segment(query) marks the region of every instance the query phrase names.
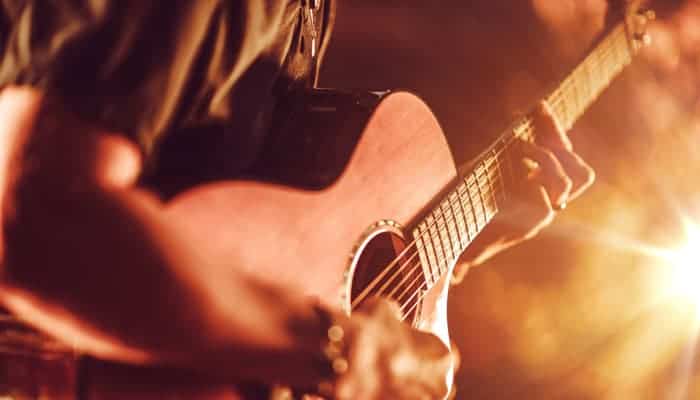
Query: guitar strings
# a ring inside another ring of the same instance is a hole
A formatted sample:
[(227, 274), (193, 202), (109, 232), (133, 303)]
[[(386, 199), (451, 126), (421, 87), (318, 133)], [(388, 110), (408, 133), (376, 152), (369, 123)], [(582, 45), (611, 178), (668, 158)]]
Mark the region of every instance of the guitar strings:
[[(457, 218), (457, 216), (448, 214), (445, 221), (439, 229), (439, 233), (445, 233), (445, 235), (454, 236), (449, 233), (449, 227), (447, 224), (451, 222), (457, 223), (454, 221), (449, 221), (450, 217), (451, 219)], [(378, 294), (386, 294), (385, 291), (392, 282), (404, 268), (403, 269), (403, 265), (396, 274), (388, 279), (381, 288), (380, 287), (377, 291)], [(389, 293), (389, 297), (393, 296), (396, 290), (404, 284), (406, 279), (417, 270), (415, 269), (406, 274), (402, 280), (397, 284), (396, 288)], [(479, 177), (488, 174), (488, 179), (491, 180), (491, 175), (501, 175), (494, 172), (497, 172), (490, 169), (486, 169), (488, 170), (484, 174), (480, 173), (476, 176)], [(420, 253), (416, 252), (410, 256), (404, 263), (405, 264), (411, 263), (413, 260)], [(456, 192), (457, 202), (458, 203), (463, 200), (461, 191)], [(450, 243), (450, 247), (452, 254), (453, 254), (462, 250), (455, 251), (454, 244)], [(452, 210), (458, 207), (454, 207), (455, 202), (450, 199), (450, 206)], [(496, 201), (497, 193), (494, 192), (491, 196), (495, 202)], [(460, 239), (460, 243), (464, 235), (457, 233), (457, 234)], [(478, 215), (473, 215), (475, 222), (478, 218)], [(465, 189), (468, 190), (471, 188), (472, 184), (468, 184), (469, 186)], [(458, 209), (464, 209), (463, 205), (459, 205)], [(500, 178), (494, 176), (492, 180), (496, 180)], [(486, 216), (482, 214), (481, 215), (485, 221), (486, 220)], [(444, 259), (440, 263), (440, 267), (444, 263)], [(435, 221), (437, 225), (440, 225), (439, 221)], [(478, 185), (477, 184), (475, 179), (474, 185)], [(466, 214), (461, 216), (465, 218)], [(429, 227), (434, 227), (434, 224)], [(426, 233), (422, 234), (425, 235)]]
[[(581, 64), (577, 66), (571, 74), (560, 84), (559, 88), (562, 89), (568, 88), (576, 85), (575, 75), (588, 64), (593, 64), (594, 68), (599, 68), (605, 65), (610, 65), (613, 60), (603, 59), (612, 53), (610, 52), (619, 48), (617, 46), (623, 45), (622, 47), (628, 48), (624, 27), (621, 23), (617, 28), (613, 29), (612, 33), (608, 37), (603, 40), (596, 50), (593, 51)], [(563, 90), (558, 93), (556, 92), (552, 94), (562, 94)], [(623, 43), (615, 43), (621, 41), (619, 40), (623, 38)]]
[[(484, 153), (489, 154), (495, 154), (496, 163), (493, 163), (478, 173), (474, 174), (475, 178), (473, 182), (463, 182), (468, 186), (463, 186), (469, 196), (472, 187), (476, 186), (478, 191), (480, 191), (480, 178), (488, 174), (489, 178), (495, 171), (490, 168), (495, 164), (497, 168), (500, 163), (497, 158), (510, 149), (510, 145), (517, 139), (523, 139), (533, 131), (533, 120), (527, 119), (522, 122), (522, 134), (512, 131), (508, 131), (492, 146), (491, 150)], [(426, 231), (417, 236), (372, 282), (361, 292), (353, 302), (352, 307), (354, 307), (365, 299), (369, 294), (391, 270), (397, 262), (407, 255), (408, 251), (415, 248), (419, 239), (424, 239), (430, 235), (430, 230), (440, 224), (441, 220), (435, 219), (432, 223), (427, 225)], [(420, 271), (421, 263), (409, 265), (414, 257), (420, 253), (414, 252), (396, 271), (385, 283), (382, 287), (376, 294), (378, 296), (384, 295), (383, 291), (407, 268), (414, 267), (407, 275), (410, 275), (417, 271)], [(472, 216), (477, 227), (474, 238), (488, 223), (487, 219), (495, 216), (498, 211), (490, 216), (483, 213), (472, 206), (470, 208)], [(455, 222), (456, 216), (448, 214), (444, 219), (442, 226), (438, 228), (438, 233), (445, 233), (445, 237), (449, 235), (449, 222)], [(442, 268), (448, 260), (444, 256), (446, 255), (444, 249), (441, 251), (443, 258), (432, 247), (435, 258), (438, 263), (438, 268)], [(464, 209), (464, 199), (460, 190), (457, 193), (457, 202), (448, 199), (450, 206), (454, 208), (454, 204), (461, 202), (460, 208)], [(492, 200), (496, 203), (496, 198), (500, 195), (505, 195), (505, 191), (501, 193), (497, 190), (493, 190), (491, 196)], [(509, 165), (509, 169), (513, 178), (511, 160), (507, 158), (504, 163)], [(482, 228), (478, 227), (479, 215), (484, 220), (484, 224)], [(498, 183), (502, 183), (501, 173), (495, 173), (499, 178), (494, 178)], [(500, 144), (502, 149), (496, 150)], [(462, 217), (465, 218), (468, 216), (463, 214)], [(450, 250), (454, 253), (454, 247)]]
[[(620, 24), (581, 64), (575, 68), (573, 72), (568, 76), (555, 92), (548, 97), (550, 103), (557, 107), (563, 105), (561, 112), (563, 115), (569, 99), (573, 98), (578, 100), (581, 96), (572, 96), (569, 92), (572, 87), (576, 89), (577, 95), (579, 86), (576, 77), (581, 74), (583, 69), (593, 70), (600, 69), (607, 66), (608, 70), (603, 70), (609, 76), (615, 76), (631, 59), (629, 50), (623, 53), (622, 48), (629, 49), (627, 38), (625, 31), (624, 26)], [(592, 91), (593, 95), (583, 102), (588, 103), (595, 98), (610, 81), (599, 80), (599, 82), (606, 82), (598, 88)], [(579, 112), (587, 108), (587, 105), (577, 107)], [(589, 81), (596, 82), (589, 74)], [(620, 56), (624, 60), (617, 60)], [(577, 119), (576, 114), (572, 119)]]
[[(606, 44), (607, 50), (602, 43), (598, 50), (593, 53), (591, 58), (587, 59), (586, 62), (593, 60), (593, 69), (601, 67), (605, 63), (610, 65), (610, 60), (616, 63), (609, 68), (608, 74), (611, 78), (617, 75), (624, 66), (624, 64), (629, 62), (632, 58), (626, 58), (622, 61), (616, 60), (612, 60), (606, 58), (611, 52), (617, 50), (615, 46), (621, 43), (615, 43), (615, 41), (619, 42), (621, 37), (620, 32), (616, 32), (609, 41), (609, 45)], [(403, 320), (409, 316), (418, 305), (423, 297), (419, 297), (412, 307), (404, 311), (404, 307), (410, 305), (411, 300), (415, 297), (420, 295), (422, 289), (427, 287), (427, 284), (424, 284), (416, 290), (413, 296), (406, 301), (401, 307), (402, 314), (404, 315)], [(601, 87), (593, 91), (593, 95), (585, 101), (583, 106), (579, 105), (579, 109), (584, 109), (588, 107), (594, 98), (598, 95), (601, 90), (609, 84), (612, 79), (608, 79)], [(558, 106), (562, 102), (567, 100), (555, 97), (558, 96), (565, 96), (563, 84), (554, 96), (549, 97), (556, 100), (554, 106)], [(571, 85), (575, 85), (575, 78), (570, 84)], [(574, 72), (574, 75), (579, 69), (578, 67)], [(405, 291), (398, 297), (402, 297)], [(621, 44), (626, 46), (626, 42)], [(565, 82), (568, 86), (570, 83)], [(527, 121), (528, 125), (531, 121)]]
[[(354, 307), (365, 299), (370, 293), (402, 258), (407, 256), (408, 251), (416, 248), (418, 239), (424, 240), (428, 235), (430, 241), (430, 230), (440, 223), (439, 219), (434, 219), (434, 221), (426, 227), (426, 231), (417, 236), (378, 276), (363, 290), (353, 302), (352, 307)], [(419, 272), (418, 277), (420, 277), (421, 265), (420, 260), (414, 264), (410, 262), (420, 253), (416, 251), (404, 262), (376, 293), (377, 296), (381, 296), (388, 285), (390, 284), (408, 268), (414, 267), (406, 276), (410, 276), (416, 272)], [(506, 133), (507, 138), (501, 138), (493, 147), (497, 147), (501, 142), (503, 147), (501, 150), (495, 152), (495, 159), (497, 160), (504, 153), (509, 150), (510, 146), (516, 139), (520, 139), (532, 131), (533, 120), (528, 119), (523, 122), (525, 134), (521, 135), (510, 131)], [(470, 207), (472, 216), (477, 227), (474, 239), (479, 233), (480, 229), (483, 229), (498, 212), (497, 209), (492, 216), (481, 213), (477, 214), (474, 206)], [(493, 171), (489, 168), (485, 168), (480, 172), (474, 175), (476, 179), (472, 182), (465, 182), (467, 193), (471, 191), (472, 186), (476, 186), (478, 191), (480, 191), (480, 178), (487, 174), (490, 176)], [(448, 224), (455, 221), (456, 216), (451, 213), (443, 217), (444, 221), (441, 227), (437, 228), (439, 233), (445, 233), (445, 237), (449, 235), (449, 228)], [(446, 254), (444, 249), (441, 250), (442, 256), (442, 260), (438, 254), (432, 245), (435, 258), (438, 263), (438, 268), (442, 269), (448, 261), (445, 257)], [(460, 208), (463, 208), (464, 200), (461, 191), (457, 191), (457, 203), (461, 201)], [(497, 188), (491, 195), (494, 203), (499, 194), (505, 196), (505, 190), (501, 194)], [(478, 220), (480, 215), (485, 222), (482, 228), (478, 228)], [(493, 179), (498, 182), (502, 183), (501, 173), (497, 173), (498, 178)], [(506, 159), (507, 163), (512, 173), (511, 159)], [(447, 199), (451, 207), (455, 204), (451, 199)], [(450, 245), (452, 254), (456, 253)], [(497, 168), (500, 163), (495, 162)], [(463, 214), (462, 218), (468, 217)], [(495, 165), (492, 162), (491, 166)]]
[[(435, 220), (430, 224), (426, 226), (426, 231), (417, 236), (413, 241), (409, 243), (403, 251), (362, 291), (352, 303), (353, 308), (364, 300), (372, 289), (374, 289), (381, 281), (402, 258), (406, 256), (408, 252), (416, 247), (419, 239), (425, 239), (430, 233), (431, 228), (435, 228), (439, 221)], [(512, 142), (520, 137), (513, 132), (506, 133), (509, 137), (505, 140), (504, 148), (496, 153), (496, 158), (504, 153)], [(399, 267), (395, 274), (386, 281), (391, 282), (402, 273), (408, 262), (406, 262)], [(474, 181), (473, 185), (479, 185), (478, 178), (485, 175), (479, 173)], [(472, 213), (475, 220), (477, 220), (477, 216), (472, 206)], [(450, 199), (448, 199), (450, 206), (456, 204)], [(420, 253), (416, 252), (409, 257), (412, 258)], [(471, 188), (472, 184), (465, 182), (468, 186), (467, 189)], [(439, 266), (442, 267), (442, 263), (446, 260), (442, 260)], [(376, 295), (383, 295), (379, 291)], [(435, 252), (436, 258), (438, 253)], [(484, 225), (489, 222), (487, 220)], [(529, 120), (527, 123), (531, 123)]]
[[(374, 280), (358, 297), (353, 303), (353, 308), (366, 298), (370, 291), (376, 287), (396, 263), (398, 261), (405, 257), (409, 250), (413, 249), (416, 245), (418, 239), (423, 239), (430, 234), (430, 230), (442, 222), (436, 219), (427, 227), (426, 231), (419, 235), (414, 241), (409, 244), (395, 260), (384, 269), (383, 273)], [(407, 268), (414, 267), (404, 277), (395, 288), (391, 291), (390, 296), (394, 295), (397, 289), (401, 287), (408, 278), (421, 270), (421, 264), (419, 259), (417, 264), (410, 263), (420, 253), (414, 252), (398, 269), (394, 275), (389, 278), (376, 294), (381, 296), (388, 286), (393, 281)], [(601, 68), (604, 63), (600, 61), (609, 62), (606, 58), (616, 45), (617, 35), (614, 34), (609, 37), (609, 43), (605, 43), (600, 46), (598, 50), (593, 52), (589, 58), (583, 62), (594, 62), (593, 68)], [(570, 87), (576, 84), (575, 80), (567, 78), (557, 91), (551, 97), (550, 103), (554, 109), (566, 101), (564, 90), (568, 85)], [(451, 237), (448, 224), (451, 218), (454, 222), (456, 216), (449, 215), (443, 216), (445, 220), (442, 225), (438, 230), (440, 234), (444, 233), (446, 237)], [(514, 140), (520, 137), (508, 131), (508, 140), (496, 142), (496, 148), (500, 142), (505, 142), (504, 148), (496, 153), (496, 160), (501, 155)], [(404, 296), (407, 291), (413, 287), (421, 276), (420, 272), (398, 297), (398, 299)], [(522, 126), (528, 131), (532, 129), (532, 119), (526, 118), (523, 122)], [(428, 287), (427, 283), (424, 283), (402, 307), (409, 305), (411, 300), (419, 294), (423, 287)], [(480, 185), (479, 178), (484, 175), (479, 172), (474, 183), (480, 192)], [(448, 260), (438, 258), (437, 253), (433, 248), (434, 255), (439, 263), (439, 267)], [(495, 201), (498, 194), (497, 189), (491, 196)], [(476, 222), (477, 219), (475, 213), (474, 207), (470, 208)], [(451, 254), (455, 254), (453, 243), (450, 243)], [(486, 174), (488, 174), (490, 179), (491, 172), (490, 168), (486, 168)], [(455, 203), (448, 199), (451, 208)], [(464, 200), (458, 192), (458, 200)], [(444, 257), (446, 255), (445, 249), (441, 249)], [(471, 189), (471, 184), (468, 183), (467, 190)], [(495, 216), (498, 211), (497, 209), (490, 218)], [(418, 299), (414, 307), (422, 300)], [(580, 70), (579, 66), (573, 74)], [(458, 204), (462, 209), (464, 204)], [(609, 74), (614, 76), (616, 71)], [(487, 215), (481, 215), (486, 219)], [(604, 51), (600, 50), (607, 47)], [(490, 222), (486, 221), (485, 225)]]
[[(565, 124), (568, 129), (571, 125), (610, 82), (610, 78), (597, 80), (591, 78), (591, 71), (602, 70), (604, 76), (612, 77), (618, 74), (624, 66), (632, 60), (624, 28), (621, 24), (599, 46), (565, 80), (555, 92), (546, 99), (557, 109), (558, 113), (566, 118)], [(581, 97), (579, 92), (580, 86), (577, 76), (582, 74), (583, 69), (587, 70), (587, 81), (601, 84), (593, 90), (585, 89), (588, 97), (578, 104)], [(576, 112), (572, 116), (568, 116), (568, 99), (574, 99)], [(570, 91), (573, 86), (575, 94)]]
[[(470, 182), (465, 182), (466, 186), (460, 185), (456, 194), (457, 201), (448, 199), (451, 208), (454, 210), (454, 203), (460, 203), (458, 209), (464, 209), (464, 199), (461, 191), (462, 187), (467, 193), (472, 191), (472, 187), (477, 187), (476, 191), (480, 191), (481, 178), (487, 175), (490, 182), (489, 186), (493, 188), (495, 186), (497, 190), (492, 190), (491, 197), (496, 206), (496, 211), (490, 216), (479, 211), (474, 206), (470, 207), (471, 215), (476, 225), (474, 239), (479, 232), (478, 221), (480, 215), (484, 221), (484, 228), (497, 213), (497, 197), (505, 197), (505, 191), (499, 194), (499, 188), (503, 188), (503, 179), (499, 167), (500, 163), (497, 158), (510, 149), (508, 148), (512, 142), (521, 137), (513, 132), (508, 132), (508, 138), (504, 140), (503, 138), (492, 147), (496, 147), (502, 143), (503, 149), (496, 151), (494, 157), (497, 161), (491, 164), (475, 175), (475, 180)], [(412, 268), (389, 294), (389, 297), (393, 296), (398, 288), (402, 286), (408, 278), (418, 272), (417, 276), (412, 281), (396, 299), (400, 301), (407, 291), (414, 286), (416, 282), (421, 276), (421, 264), (419, 259), (417, 263), (411, 263), (420, 252), (415, 251), (397, 270), (393, 276), (389, 277), (382, 287), (377, 291), (376, 296), (386, 295), (385, 291), (388, 286), (408, 268)], [(394, 260), (394, 264), (407, 255), (408, 251), (416, 247), (417, 239), (424, 239), (430, 235), (430, 230), (438, 225), (437, 229), (439, 234), (443, 234), (447, 237), (453, 236), (449, 231), (450, 227), (450, 223), (455, 223), (458, 216), (453, 213), (443, 214), (444, 222), (436, 219), (427, 227), (425, 231), (406, 247), (402, 253)], [(357, 298), (354, 303), (353, 307), (363, 301), (391, 269), (391, 263)], [(442, 257), (440, 257), (433, 245), (433, 252), (439, 268), (446, 267), (447, 259), (445, 249), (441, 249)], [(532, 120), (526, 120), (523, 124), (526, 132), (532, 131)], [(453, 255), (462, 250), (455, 251), (454, 245), (450, 243), (450, 251)], [(463, 212), (461, 217), (466, 219), (468, 213)], [(510, 164), (512, 160), (508, 159), (502, 164)], [(513, 179), (512, 166), (508, 165)], [(469, 246), (470, 238), (465, 246)], [(495, 165), (497, 169), (491, 169)], [(469, 236), (468, 230), (466, 235)]]
[[(596, 58), (598, 59), (594, 61), (593, 69), (599, 68), (603, 64), (602, 62), (609, 64), (611, 60), (606, 58), (615, 45), (620, 45), (620, 43), (615, 44), (614, 41), (619, 41), (620, 35), (617, 35), (617, 37), (613, 37), (610, 41), (611, 42), (607, 49), (600, 51), (603, 45), (591, 55), (595, 56), (585, 61), (587, 62)], [(420, 294), (420, 291), (428, 286), (424, 284), (415, 291), (414, 295), (405, 302), (401, 307), (402, 314), (404, 315), (403, 320), (408, 317), (419, 304), (422, 298), (419, 298), (412, 306), (404, 311), (404, 307), (408, 306), (413, 298)], [(609, 70), (608, 75), (613, 77), (619, 73), (624, 66), (624, 64), (630, 61), (630, 59), (626, 59), (623, 61), (618, 61)], [(584, 102), (589, 104), (586, 104), (581, 108), (587, 108), (592, 100), (598, 95), (601, 90), (609, 84), (612, 79), (610, 79), (599, 88), (593, 91), (593, 95), (589, 99)], [(565, 85), (562, 85), (559, 90), (552, 96), (549, 97), (555, 100), (556, 96), (565, 96), (564, 89), (563, 91)], [(557, 105), (562, 102), (557, 98)], [(404, 291), (399, 298), (406, 292)], [(573, 72), (576, 73), (578, 69)], [(572, 82), (571, 85), (576, 84)]]

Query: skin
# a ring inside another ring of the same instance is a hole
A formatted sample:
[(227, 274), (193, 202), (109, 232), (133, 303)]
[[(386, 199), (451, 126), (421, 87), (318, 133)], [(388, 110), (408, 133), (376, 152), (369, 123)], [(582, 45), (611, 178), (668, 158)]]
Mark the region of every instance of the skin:
[[(323, 325), (309, 300), (283, 288), (264, 285), (233, 269), (226, 280), (212, 278), (206, 271), (227, 263), (197, 252), (198, 237), (190, 237), (173, 221), (163, 217), (167, 204), (135, 184), (141, 170), (141, 157), (136, 146), (121, 136), (80, 121), (51, 99), (31, 88), (9, 87), (0, 92), (0, 115), (5, 117), (0, 136), (4, 142), (1, 166), (3, 263), (0, 272), (0, 301), (10, 310), (41, 329), (97, 357), (135, 364), (159, 364), (185, 367), (228, 380), (253, 379), (311, 388), (322, 377), (315, 363), (323, 337)], [(379, 302), (353, 314), (351, 319), (335, 314), (336, 321), (345, 328), (350, 369), (335, 384), (337, 398), (391, 399), (442, 398), (447, 390), (443, 378), (450, 365), (450, 353), (435, 336), (416, 331), (398, 321), (394, 306)], [(526, 147), (526, 155), (540, 165), (521, 190), (520, 206), (499, 218), (464, 256), (457, 277), (463, 277), (469, 266), (483, 262), (487, 257), (535, 234), (553, 220), (552, 203), (561, 204), (579, 195), (592, 181), (592, 171), (575, 153), (567, 137), (543, 107), (536, 120), (540, 141)], [(505, 222), (520, 221), (516, 228)]]
[(534, 116), (536, 139), (534, 143), (523, 143), (523, 153), (526, 158), (537, 163), (537, 168), (528, 173), (526, 184), (520, 187), (509, 205), (504, 208), (467, 249), (455, 269), (453, 282), (458, 283), (462, 281), (471, 267), (482, 264), (496, 254), (533, 237), (553, 222), (556, 212), (553, 208), (561, 208), (583, 194), (595, 181), (595, 172), (575, 151), (567, 134), (557, 123), (547, 105), (543, 103), (537, 109)]

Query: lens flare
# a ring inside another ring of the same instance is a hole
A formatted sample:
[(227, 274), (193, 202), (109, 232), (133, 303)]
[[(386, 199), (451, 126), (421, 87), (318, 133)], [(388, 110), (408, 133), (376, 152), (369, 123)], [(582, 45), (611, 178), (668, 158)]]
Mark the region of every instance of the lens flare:
[(681, 247), (667, 256), (667, 258), (673, 269), (670, 285), (670, 294), (691, 303), (700, 315), (700, 227), (686, 222), (686, 243)]

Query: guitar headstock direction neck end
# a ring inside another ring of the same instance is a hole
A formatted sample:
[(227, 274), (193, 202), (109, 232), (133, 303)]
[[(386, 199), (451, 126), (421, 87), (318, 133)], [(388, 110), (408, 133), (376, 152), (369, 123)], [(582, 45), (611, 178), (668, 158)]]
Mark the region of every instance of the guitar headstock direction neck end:
[(652, 41), (652, 37), (648, 31), (649, 26), (657, 17), (656, 12), (651, 9), (643, 7), (640, 2), (633, 2), (633, 4), (628, 11), (626, 19), (626, 26), (628, 39), (633, 53), (637, 53), (644, 47), (651, 45)]

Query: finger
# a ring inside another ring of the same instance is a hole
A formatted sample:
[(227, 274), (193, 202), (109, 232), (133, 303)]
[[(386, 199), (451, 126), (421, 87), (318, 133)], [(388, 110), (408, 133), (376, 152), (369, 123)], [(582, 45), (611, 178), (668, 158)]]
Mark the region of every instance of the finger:
[(401, 319), (402, 315), (400, 306), (397, 302), (390, 299), (379, 297), (373, 297), (364, 302), (360, 307), (360, 310), (370, 315), (379, 316), (384, 316), (381, 318)]
[(568, 177), (570, 178), (572, 185), (567, 202), (577, 198), (591, 186), (595, 180), (595, 172), (579, 155), (572, 151), (563, 148), (555, 149), (552, 150), (559, 161)]
[(559, 148), (573, 151), (573, 146), (565, 130), (561, 126), (551, 110), (550, 106), (546, 102), (542, 102), (533, 114), (533, 120), (536, 132), (536, 143), (543, 146), (551, 149), (555, 149)]
[(579, 156), (574, 152), (572, 143), (565, 130), (560, 127), (548, 104), (544, 102), (540, 104), (534, 115), (534, 122), (538, 133), (535, 140), (535, 143), (552, 151), (559, 161), (567, 175), (572, 181), (572, 188), (569, 196), (569, 200), (573, 200), (579, 196), (595, 182), (595, 171)]
[(494, 255), (514, 245), (531, 238), (552, 223), (555, 214), (551, 206), (549, 196), (541, 186), (529, 185), (521, 190), (517, 199), (513, 199), (509, 208), (514, 211), (499, 214), (468, 247), (460, 258), (453, 273), (453, 283), (460, 283), (471, 267), (479, 265), (483, 263)]
[(566, 173), (560, 162), (552, 152), (544, 148), (528, 142), (523, 142), (523, 155), (528, 158), (537, 163), (539, 167), (529, 178), (544, 187), (549, 197), (551, 204), (561, 205), (566, 203), (572, 188), (572, 181)]
[[(512, 199), (510, 207), (513, 211), (507, 213), (499, 214), (494, 221), (493, 227), (494, 235), (500, 232), (501, 236), (501, 242), (511, 245), (531, 238), (553, 222), (555, 215), (550, 199), (549, 193), (543, 187), (535, 185), (530, 185), (521, 189), (516, 197)], [(484, 237), (485, 242), (490, 237)], [(488, 231), (490, 227), (487, 227), (484, 232)]]
[(555, 215), (549, 194), (544, 187), (531, 186), (522, 191), (520, 198), (514, 201), (520, 202), (516, 206), (520, 211), (516, 214), (511, 215), (507, 222), (514, 233), (508, 236), (509, 241), (517, 243), (521, 241), (528, 240), (532, 238), (553, 222)]

